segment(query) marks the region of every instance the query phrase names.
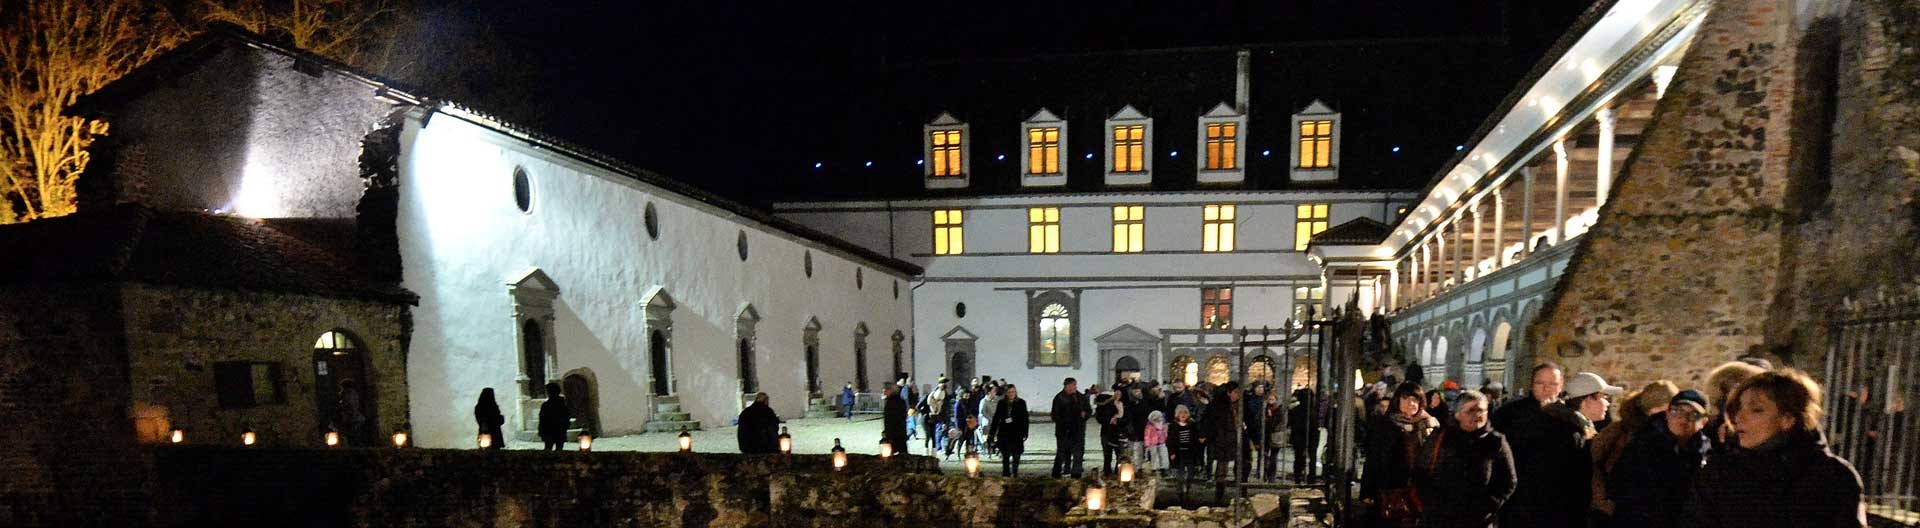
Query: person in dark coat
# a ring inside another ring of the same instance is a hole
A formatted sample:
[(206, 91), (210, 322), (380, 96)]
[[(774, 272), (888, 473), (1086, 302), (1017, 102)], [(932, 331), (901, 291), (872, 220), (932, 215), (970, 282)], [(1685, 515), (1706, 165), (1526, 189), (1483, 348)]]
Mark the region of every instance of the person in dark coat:
[(777, 453), (779, 429), (781, 421), (777, 414), (770, 406), (768, 393), (760, 392), (755, 395), (754, 402), (740, 413), (737, 435), (740, 452), (744, 454), (760, 454)]
[(1214, 462), (1214, 471), (1216, 499), (1224, 498), (1224, 485), (1235, 475), (1230, 470), (1241, 452), (1243, 439), (1239, 437), (1243, 432), (1245, 422), (1241, 405), (1243, 393), (1237, 382), (1230, 381), (1217, 388), (1205, 415), (1208, 449), (1210, 457)]
[(1614, 507), (1609, 526), (1662, 528), (1678, 526), (1682, 507), (1695, 475), (1705, 462), (1712, 446), (1705, 429), (1710, 406), (1704, 396), (1694, 390), (1684, 390), (1669, 398), (1665, 411), (1648, 418), (1649, 423), (1631, 437), (1608, 474), (1605, 493)]
[(1116, 391), (1094, 397), (1095, 405), (1094, 418), (1099, 427), (1099, 437), (1102, 450), (1102, 473), (1108, 475), (1113, 474), (1120, 457), (1126, 448), (1128, 432), (1130, 426), (1124, 402)]
[(1491, 402), (1485, 394), (1472, 391), (1462, 393), (1455, 402), (1454, 425), (1445, 427), (1431, 435), (1421, 449), (1415, 471), (1415, 480), (1423, 508), (1421, 526), (1435, 528), (1473, 527), (1492, 528), (1497, 515), (1518, 484), (1511, 452), (1503, 435), (1489, 426), (1487, 409)]
[(900, 390), (899, 386), (892, 384), (888, 384), (884, 391), (883, 428), (882, 439), (892, 445), (895, 452), (903, 454), (908, 453), (906, 444), (907, 432), (907, 405), (905, 401), (897, 396)]
[(1504, 404), (1492, 415), (1492, 427), (1506, 437), (1511, 449), (1517, 476), (1521, 485), (1504, 505), (1500, 525), (1551, 528), (1587, 526), (1586, 514), (1591, 496), (1591, 461), (1587, 446), (1590, 436), (1579, 414), (1560, 403), (1559, 396), (1567, 385), (1563, 370), (1556, 364), (1549, 362), (1537, 366), (1532, 373), (1530, 396)]
[(571, 425), (571, 411), (559, 384), (550, 382), (546, 386), (547, 399), (540, 407), (538, 418), (538, 433), (544, 443), (543, 450), (554, 451), (563, 450), (568, 431)]
[(506, 439), (502, 431), (505, 418), (497, 404), (493, 388), (484, 388), (473, 410), (478, 427), (479, 434), (490, 435), (491, 445), (485, 449), (505, 449)]
[(1288, 411), (1289, 417), (1290, 442), (1293, 452), (1293, 477), (1296, 482), (1304, 482), (1308, 475), (1316, 454), (1321, 435), (1318, 427), (1324, 417), (1317, 414), (1318, 400), (1314, 390), (1310, 388), (1301, 388), (1294, 391), (1295, 406)]
[(1679, 525), (1700, 528), (1832, 527), (1866, 527), (1862, 481), (1850, 463), (1828, 450), (1819, 423), (1821, 410), (1820, 389), (1806, 374), (1790, 368), (1757, 374), (1735, 389), (1731, 400), (1723, 407), (1735, 430), (1728, 454), (1715, 454), (1692, 483)]
[(1138, 466), (1144, 464), (1147, 459), (1145, 452), (1145, 435), (1149, 416), (1154, 410), (1146, 395), (1146, 390), (1141, 383), (1137, 383), (1128, 389), (1125, 401), (1126, 416), (1124, 420), (1128, 422), (1127, 437), (1131, 459)]
[(1024, 443), (1029, 433), (1029, 416), (1026, 402), (1018, 397), (1017, 388), (1012, 385), (1005, 385), (1003, 399), (995, 406), (995, 414), (989, 427), (989, 436), (994, 438), (1002, 463), (1002, 477), (1017, 477), (1021, 457), (1024, 452)]
[(349, 446), (366, 446), (370, 441), (365, 423), (367, 419), (362, 407), (363, 401), (353, 379), (342, 379), (338, 384), (338, 393), (333, 420), (334, 428), (341, 434), (343, 443)]
[(1056, 479), (1066, 474), (1077, 479), (1083, 476), (1084, 455), (1085, 423), (1091, 412), (1087, 396), (1078, 392), (1077, 380), (1068, 376), (1063, 382), (1063, 389), (1051, 401), (1050, 415), (1055, 425), (1056, 445), (1056, 455), (1050, 475)]
[(1414, 467), (1416, 456), (1431, 434), (1440, 428), (1438, 420), (1428, 414), (1419, 385), (1404, 382), (1395, 391), (1390, 401), (1390, 412), (1370, 418), (1360, 492), (1363, 501), (1372, 504), (1370, 515), (1384, 525), (1409, 526), (1417, 520), (1419, 500), (1413, 498), (1414, 480)]

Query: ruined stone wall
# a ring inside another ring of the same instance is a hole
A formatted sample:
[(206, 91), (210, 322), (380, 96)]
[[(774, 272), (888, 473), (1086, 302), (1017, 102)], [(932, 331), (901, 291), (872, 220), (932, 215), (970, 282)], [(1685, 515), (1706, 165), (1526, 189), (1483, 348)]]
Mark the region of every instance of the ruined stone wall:
[[(596, 526), (621, 527), (747, 527), (803, 525), (769, 507), (770, 485), (791, 474), (832, 474), (828, 455), (796, 456), (609, 452), (605, 453), (396, 449), (315, 450), (293, 449), (237, 449), (226, 447), (163, 447), (152, 450), (158, 482), (156, 506), (159, 526), (208, 526), (301, 521), (320, 526), (550, 527)], [(884, 462), (873, 456), (851, 454), (848, 471), (816, 482), (841, 493), (872, 493), (855, 485), (904, 479), (910, 474), (937, 472), (931, 457), (901, 457)], [(844, 512), (821, 510), (820, 515), (838, 515)]]
[(6, 425), (0, 436), (0, 526), (90, 525), (117, 518), (112, 512), (139, 511), (146, 503), (144, 461), (132, 450), (135, 433), (127, 414), (128, 375), (117, 286), (38, 285), (0, 290), (0, 422)]
[[(325, 332), (339, 330), (356, 340), (363, 354), (368, 379), (357, 380), (374, 405), (368, 410), (373, 436), (396, 429), (408, 420), (408, 395), (404, 346), (410, 325), (407, 307), (398, 303), (335, 299), (307, 295), (190, 289), (166, 286), (128, 285), (125, 289), (126, 344), (131, 369), (131, 402), (141, 423), (158, 420), (157, 431), (166, 431), (169, 423), (191, 432), (194, 442), (238, 445), (242, 429), (250, 423), (263, 445), (320, 446), (325, 432), (315, 404), (317, 389), (332, 398), (333, 387), (315, 387), (314, 342)], [(221, 409), (216, 395), (214, 363), (225, 361), (256, 361), (280, 364), (285, 401), (241, 409)]]
[(1839, 298), (1913, 277), (1920, 170), (1916, 170), (1916, 54), (1916, 1), (1865, 0), (1831, 5), (1845, 7), (1844, 17), (1808, 18), (1790, 2), (1717, 2), (1687, 53), (1641, 144), (1626, 164), (1596, 228), (1588, 235), (1540, 320), (1528, 330), (1542, 357), (1632, 383), (1661, 378), (1697, 384), (1714, 365), (1753, 352), (1819, 374), (1824, 353), (1823, 318)]

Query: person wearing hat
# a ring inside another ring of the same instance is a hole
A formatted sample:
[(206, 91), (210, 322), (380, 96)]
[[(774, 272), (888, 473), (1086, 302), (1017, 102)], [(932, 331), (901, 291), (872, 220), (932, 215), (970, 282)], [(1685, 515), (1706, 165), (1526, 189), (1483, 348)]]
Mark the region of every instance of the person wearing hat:
[(1606, 485), (1624, 451), (1634, 435), (1650, 427), (1652, 420), (1667, 409), (1670, 401), (1681, 389), (1673, 382), (1665, 380), (1656, 380), (1622, 398), (1619, 404), (1615, 406), (1615, 419), (1599, 431), (1592, 441), (1590, 449), (1594, 463), (1592, 479), (1593, 496), (1591, 504), (1596, 526), (1608, 524), (1605, 519), (1612, 516), (1615, 508), (1608, 495)]
[(1678, 392), (1667, 401), (1666, 411), (1652, 417), (1646, 427), (1635, 433), (1608, 477), (1605, 489), (1615, 509), (1609, 525), (1625, 527), (1677, 527), (1687, 494), (1695, 475), (1705, 462), (1712, 448), (1706, 430), (1710, 406), (1707, 398), (1698, 391), (1689, 389)]
[(1104, 475), (1112, 475), (1127, 444), (1127, 431), (1130, 425), (1125, 404), (1116, 393), (1105, 393), (1093, 396), (1095, 421), (1099, 424), (1099, 436), (1102, 449), (1102, 471)]
[(1202, 421), (1207, 431), (1205, 442), (1215, 466), (1216, 499), (1224, 498), (1224, 484), (1233, 477), (1232, 468), (1242, 449), (1242, 434), (1245, 422), (1241, 400), (1243, 395), (1239, 383), (1229, 381), (1216, 388)]
[[(1492, 417), (1492, 427), (1506, 437), (1511, 449), (1519, 485), (1502, 509), (1499, 526), (1554, 527), (1584, 527), (1591, 496), (1591, 457), (1588, 451), (1592, 421), (1568, 403), (1594, 405), (1583, 401), (1587, 397), (1608, 392), (1608, 385), (1599, 376), (1586, 373), (1567, 381), (1561, 367), (1551, 361), (1535, 367), (1531, 375), (1530, 396), (1501, 405)], [(1567, 389), (1568, 401), (1563, 403), (1559, 398), (1562, 388)]]

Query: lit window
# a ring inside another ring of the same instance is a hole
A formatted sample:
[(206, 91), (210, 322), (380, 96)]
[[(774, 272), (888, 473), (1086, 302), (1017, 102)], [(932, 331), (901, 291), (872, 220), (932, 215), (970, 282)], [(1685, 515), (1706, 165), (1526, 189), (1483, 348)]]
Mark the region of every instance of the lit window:
[(1113, 127), (1113, 160), (1114, 172), (1120, 173), (1137, 172), (1145, 172), (1144, 154), (1145, 144), (1145, 125), (1120, 125)]
[(1332, 120), (1327, 120), (1300, 121), (1299, 136), (1299, 168), (1331, 168)]
[(1061, 304), (1049, 304), (1041, 311), (1039, 325), (1040, 348), (1036, 362), (1041, 365), (1065, 365), (1071, 363), (1072, 355), (1069, 348), (1072, 339), (1070, 314), (1066, 307)]
[(1299, 204), (1296, 209), (1296, 250), (1304, 251), (1312, 237), (1328, 229), (1329, 204)]
[(1132, 206), (1114, 206), (1113, 211), (1113, 251), (1119, 253), (1143, 252), (1144, 226), (1144, 206), (1134, 205)]
[(1029, 253), (1059, 253), (1059, 236), (1060, 228), (1058, 208), (1029, 208)]
[(1219, 288), (1202, 288), (1201, 321), (1202, 328), (1211, 329), (1227, 329), (1231, 327), (1232, 317), (1232, 287), (1221, 287)]
[(1037, 127), (1028, 129), (1028, 174), (1059, 174), (1059, 157), (1060, 153), (1059, 138), (1060, 129), (1056, 127)]
[(1237, 168), (1236, 152), (1237, 148), (1237, 123), (1208, 123), (1206, 127), (1206, 168), (1210, 170), (1228, 170)]
[(1324, 300), (1325, 292), (1324, 287), (1296, 287), (1294, 298), (1294, 320), (1303, 322), (1308, 320), (1310, 306), (1315, 315), (1319, 313), (1318, 305)]
[(1203, 219), (1203, 251), (1210, 252), (1229, 252), (1234, 251), (1235, 205), (1205, 205)]
[(958, 255), (963, 253), (964, 249), (963, 214), (961, 209), (933, 210), (934, 230), (934, 253), (938, 255)]
[(962, 136), (960, 130), (937, 130), (931, 132), (932, 154), (932, 177), (956, 177), (961, 175), (962, 166), (961, 161), (961, 154)]

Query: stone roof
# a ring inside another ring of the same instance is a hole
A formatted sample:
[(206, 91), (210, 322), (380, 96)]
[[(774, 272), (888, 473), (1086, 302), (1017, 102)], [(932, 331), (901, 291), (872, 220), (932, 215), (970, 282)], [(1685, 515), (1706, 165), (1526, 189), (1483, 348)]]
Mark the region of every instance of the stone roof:
[(207, 213), (158, 211), (141, 205), (120, 205), (108, 209), (0, 227), (0, 247), (18, 249), (0, 263), (0, 285), (101, 282), (135, 282), (191, 287), (275, 292), (417, 304), (417, 296), (399, 286), (367, 280), (343, 256), (268, 225), (263, 221)]
[(1369, 217), (1361, 217), (1330, 228), (1312, 237), (1309, 244), (1317, 245), (1370, 245), (1382, 243), (1391, 233), (1391, 227)]

